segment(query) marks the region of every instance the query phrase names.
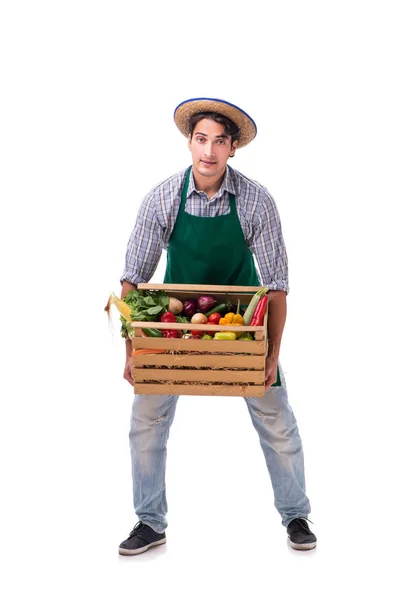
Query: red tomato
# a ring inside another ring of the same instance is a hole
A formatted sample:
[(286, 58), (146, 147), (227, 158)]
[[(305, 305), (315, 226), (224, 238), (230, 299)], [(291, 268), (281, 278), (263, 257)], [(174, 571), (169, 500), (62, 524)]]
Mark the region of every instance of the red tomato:
[(219, 321), (222, 317), (220, 313), (216, 312), (217, 313), (212, 313), (208, 318), (208, 323), (213, 324), (219, 324)]

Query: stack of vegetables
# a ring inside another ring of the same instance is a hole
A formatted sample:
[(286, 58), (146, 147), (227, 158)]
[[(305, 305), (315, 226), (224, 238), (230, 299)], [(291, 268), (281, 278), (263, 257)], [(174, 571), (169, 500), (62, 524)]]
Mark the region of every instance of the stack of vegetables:
[[(253, 332), (235, 332), (236, 326), (262, 326), (267, 305), (267, 287), (263, 287), (254, 294), (245, 310), (241, 309), (239, 299), (236, 307), (227, 302), (221, 303), (212, 295), (203, 295), (195, 299), (188, 299), (183, 302), (161, 290), (131, 290), (123, 301), (112, 293), (105, 309), (109, 314), (111, 304), (115, 305), (121, 314), (121, 335), (125, 338), (132, 338), (135, 334), (130, 322), (137, 321), (144, 322), (181, 323), (188, 324), (187, 329), (178, 330), (174, 329), (141, 328), (145, 336), (152, 337), (181, 338), (185, 339), (246, 340), (254, 340)], [(226, 331), (209, 332), (196, 329), (196, 325), (207, 325), (205, 324), (229, 326), (232, 330)]]

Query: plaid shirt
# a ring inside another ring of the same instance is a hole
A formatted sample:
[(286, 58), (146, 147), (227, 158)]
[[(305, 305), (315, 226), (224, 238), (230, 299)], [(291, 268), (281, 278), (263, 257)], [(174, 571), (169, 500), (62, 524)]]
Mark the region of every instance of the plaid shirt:
[[(289, 292), (288, 279), (288, 261), (276, 204), (266, 188), (228, 166), (223, 182), (218, 192), (209, 200), (206, 193), (197, 191), (194, 183), (193, 172), (191, 172), (187, 196), (186, 211), (193, 216), (212, 217), (230, 213), (229, 192), (235, 195), (238, 215), (246, 243), (256, 258), (259, 278), (262, 285), (266, 285), (272, 290), (281, 290)], [(169, 178), (152, 189), (142, 202), (127, 246), (125, 266), (121, 279), (136, 285), (141, 282), (148, 282), (156, 270), (163, 249), (167, 249), (169, 240), (178, 214), (183, 186), (188, 168)]]

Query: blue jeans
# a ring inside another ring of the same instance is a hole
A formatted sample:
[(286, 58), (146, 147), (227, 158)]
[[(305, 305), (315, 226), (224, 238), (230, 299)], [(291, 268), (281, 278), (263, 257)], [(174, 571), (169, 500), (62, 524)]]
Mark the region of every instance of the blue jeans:
[[(282, 517), (282, 523), (285, 527), (295, 518), (300, 517), (307, 518), (311, 510), (309, 501), (305, 493), (304, 463), (302, 445), (295, 417), (288, 401), (285, 381), (280, 365), (281, 386), (269, 388), (263, 397), (245, 397), (252, 422), (259, 436), (260, 444), (264, 454), (274, 492), (275, 506)], [(166, 450), (170, 427), (173, 421), (179, 395), (144, 395), (136, 394), (133, 401), (130, 435), (134, 507), (138, 518), (159, 533), (164, 532), (168, 524), (166, 519), (167, 507), (165, 479), (166, 467)]]

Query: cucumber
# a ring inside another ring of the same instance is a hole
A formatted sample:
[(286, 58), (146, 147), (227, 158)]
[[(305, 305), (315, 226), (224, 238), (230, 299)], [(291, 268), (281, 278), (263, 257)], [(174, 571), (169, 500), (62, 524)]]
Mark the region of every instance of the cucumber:
[(212, 314), (216, 312), (221, 314), (222, 313), (227, 312), (228, 310), (229, 305), (227, 303), (223, 303), (216, 306), (211, 310), (205, 313), (205, 316), (209, 317)]
[(151, 337), (163, 337), (162, 333), (157, 329), (153, 328), (142, 328), (142, 330), (145, 334), (146, 336)]

